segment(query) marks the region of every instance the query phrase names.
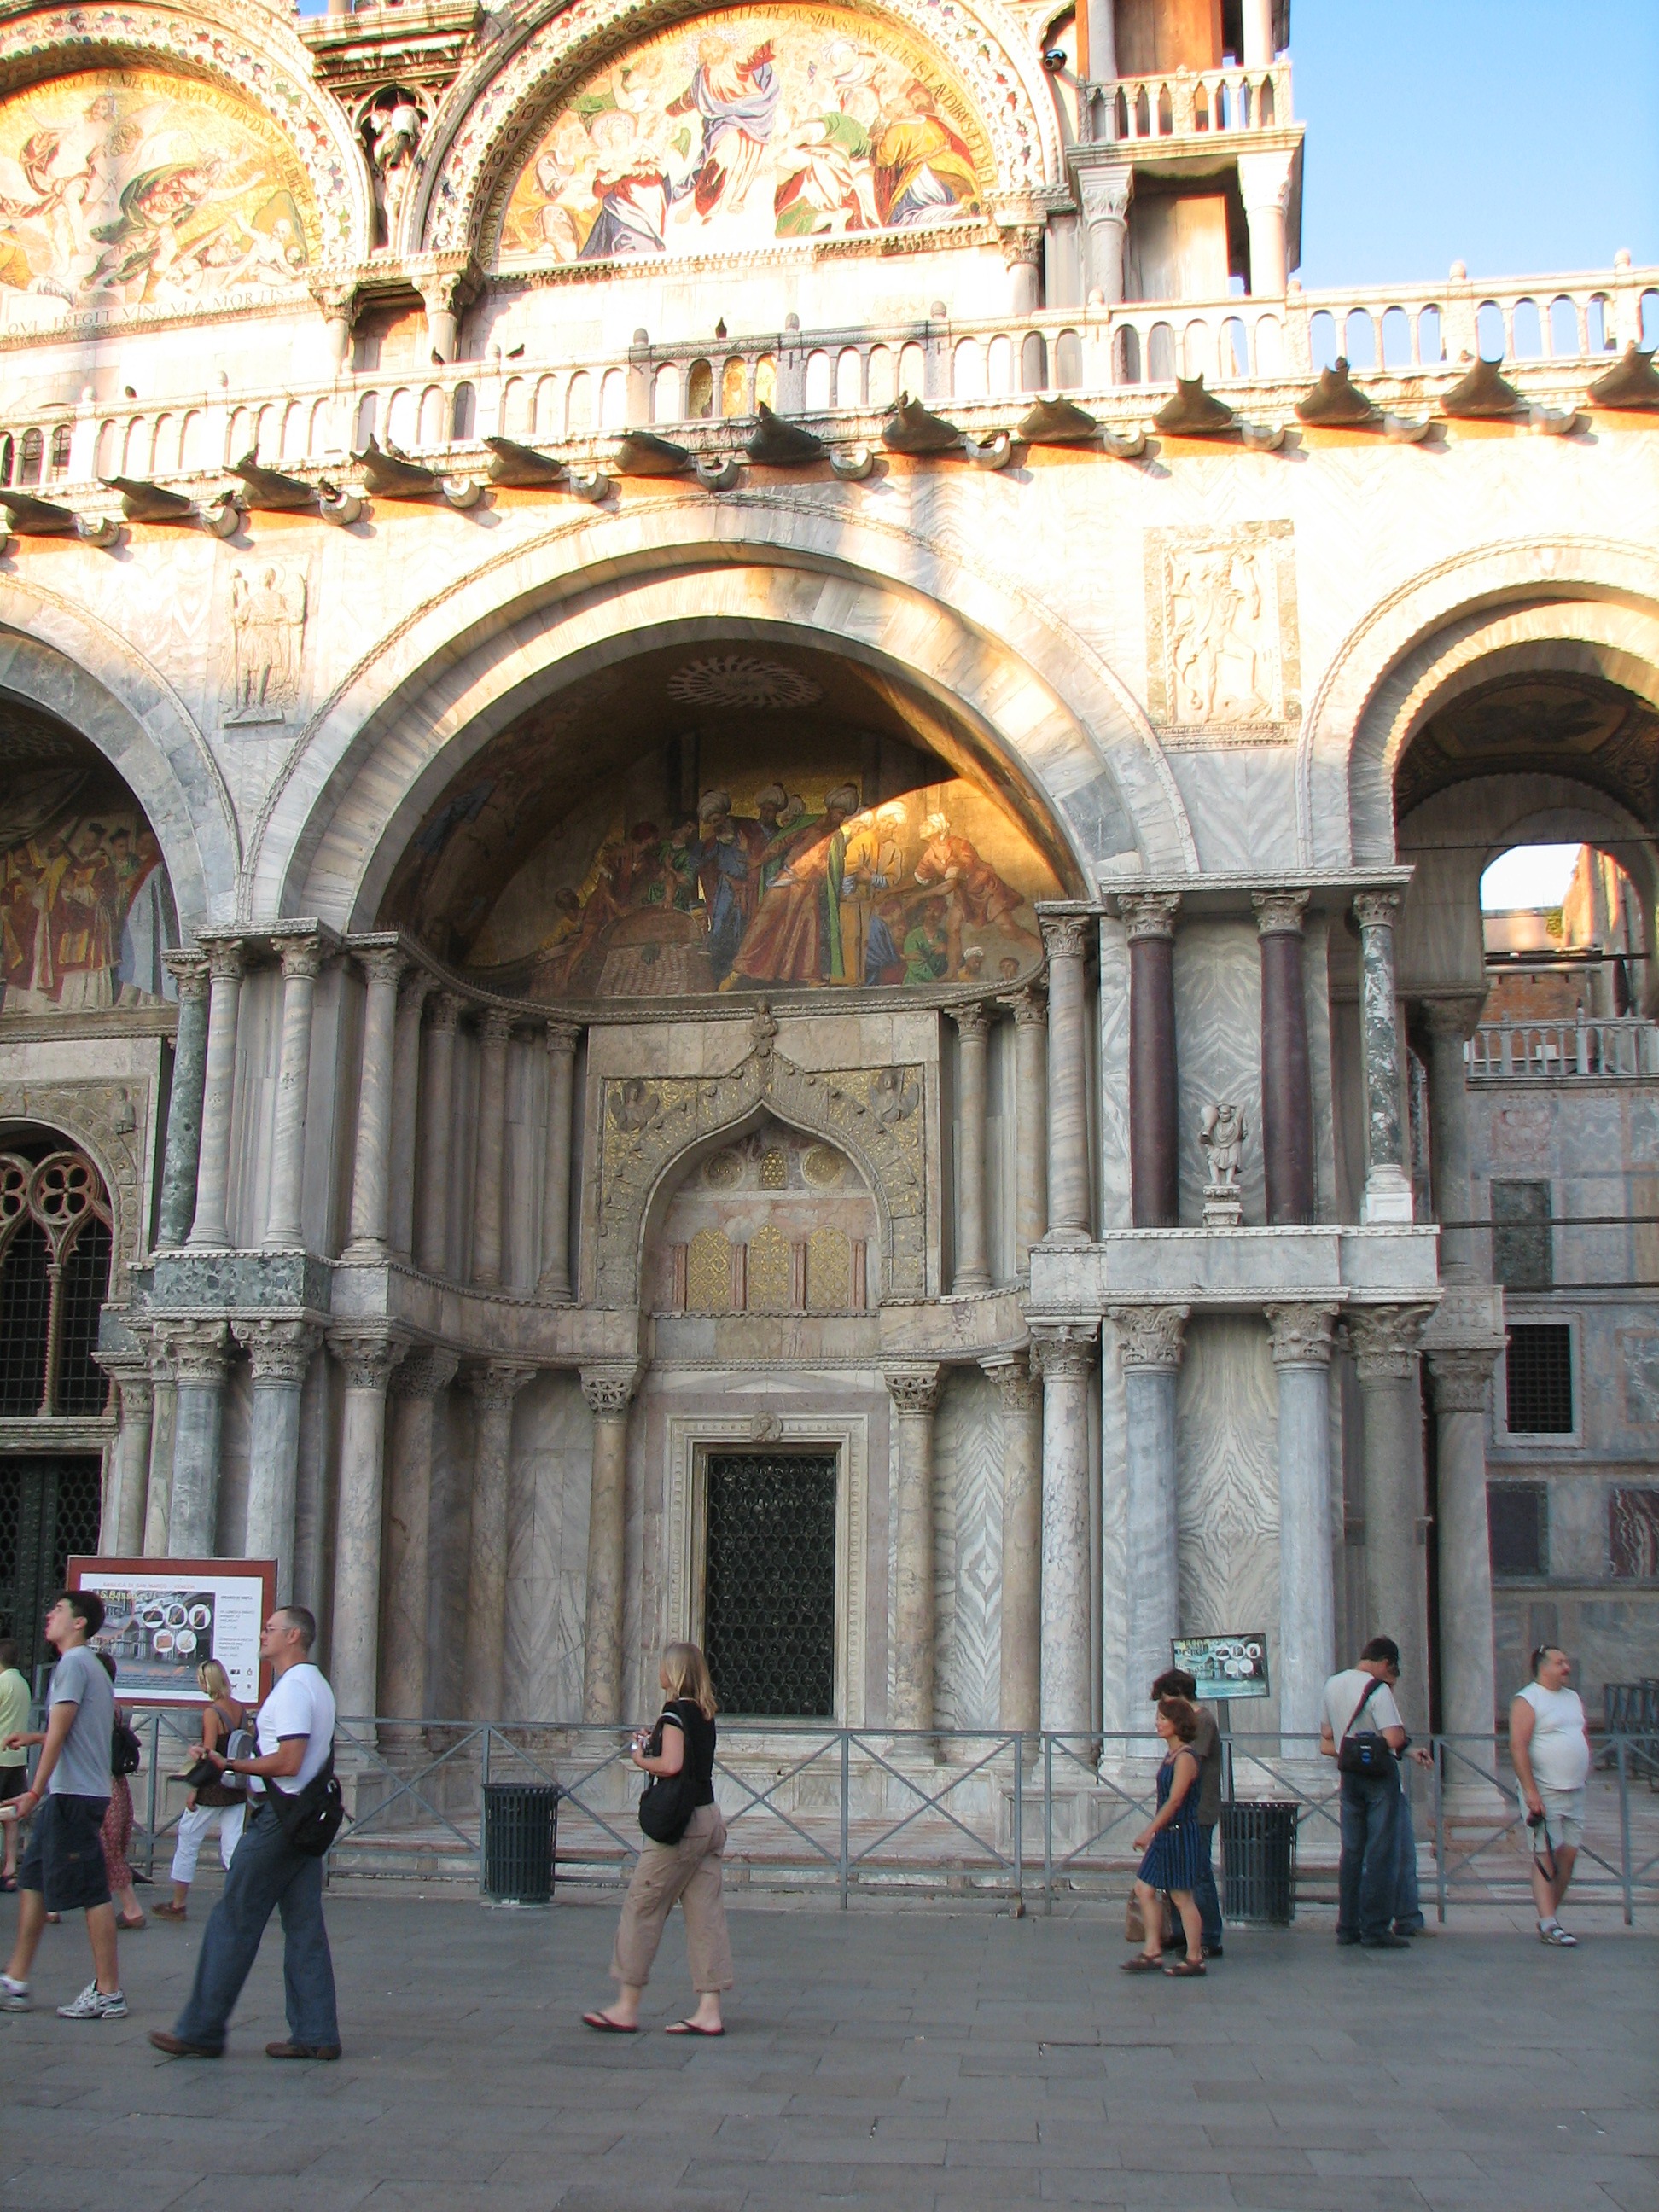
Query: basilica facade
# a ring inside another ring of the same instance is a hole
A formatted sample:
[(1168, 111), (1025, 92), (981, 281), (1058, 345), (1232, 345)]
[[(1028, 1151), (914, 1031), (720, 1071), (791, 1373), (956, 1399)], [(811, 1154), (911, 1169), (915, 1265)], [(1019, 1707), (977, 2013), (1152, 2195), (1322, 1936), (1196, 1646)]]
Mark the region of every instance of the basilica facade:
[[(299, 18), (256, 0), (19, 7), (0, 24), (0, 1608), (20, 1627), (68, 1554), (275, 1558), (280, 1591), (313, 1607), (344, 1714), (615, 1723), (645, 1710), (665, 1640), (704, 1639), (728, 1711), (882, 1730), (1133, 1730), (1176, 1635), (1264, 1637), (1272, 1692), (1255, 1724), (1305, 1738), (1328, 1668), (1373, 1632), (1399, 1638), (1413, 1725), (1489, 1732), (1519, 1636), (1562, 1620), (1598, 1686), (1659, 1671), (1659, 1321), (1651, 1286), (1659, 1082), (1648, 1021), (1659, 866), (1659, 274), (1629, 266), (1482, 286), (1465, 273), (1336, 296), (1297, 283), (1304, 159), (1284, 0), (826, 0), (821, 4), (418, 0)], [(1510, 845), (1588, 842), (1633, 886), (1632, 988), (1561, 1047), (1492, 1044), (1480, 874)], [(1494, 1595), (1489, 1492), (1540, 1495), (1571, 1551), (1500, 1554)], [(1620, 1264), (1538, 1260), (1537, 1230), (1600, 1214), (1630, 1229)]]

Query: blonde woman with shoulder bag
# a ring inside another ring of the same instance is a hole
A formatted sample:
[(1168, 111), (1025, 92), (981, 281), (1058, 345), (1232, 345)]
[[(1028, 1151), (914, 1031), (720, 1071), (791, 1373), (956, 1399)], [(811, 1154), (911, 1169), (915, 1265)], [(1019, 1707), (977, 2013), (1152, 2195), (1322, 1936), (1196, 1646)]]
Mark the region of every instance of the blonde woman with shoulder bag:
[[(219, 1826), (219, 1846), (222, 1865), (228, 1871), (243, 1829), (246, 1803), (246, 1790), (229, 1777), (192, 1788), (179, 1820), (175, 1850), (171, 1868), (172, 1899), (152, 1907), (154, 1917), (180, 1922), (187, 1918), (187, 1896), (195, 1875), (201, 1846), (216, 1820)], [(209, 1701), (202, 1714), (203, 1743), (222, 1752), (233, 1734), (249, 1726), (247, 1710), (232, 1697), (228, 1677), (221, 1663), (210, 1658), (197, 1668), (197, 1684)]]
[(635, 1733), (632, 1763), (651, 1778), (638, 1808), (644, 1840), (624, 1903), (610, 1971), (619, 1991), (611, 2008), (584, 2014), (584, 2022), (597, 2032), (629, 2035), (638, 2032), (640, 2003), (669, 1913), (678, 1899), (685, 1916), (689, 1966), (699, 2002), (690, 2014), (667, 2027), (668, 2034), (722, 2036), (721, 1993), (732, 1986), (733, 1974), (722, 1891), (722, 1860), (726, 1830), (713, 1790), (717, 1706), (705, 1656), (692, 1644), (676, 1644), (665, 1652), (658, 1676), (665, 1703), (654, 1729)]

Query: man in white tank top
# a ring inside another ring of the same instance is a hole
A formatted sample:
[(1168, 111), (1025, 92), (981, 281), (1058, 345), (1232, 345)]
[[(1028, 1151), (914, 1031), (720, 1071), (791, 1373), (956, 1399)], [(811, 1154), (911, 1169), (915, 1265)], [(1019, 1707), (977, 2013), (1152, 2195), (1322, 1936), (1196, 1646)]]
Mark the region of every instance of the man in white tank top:
[(1569, 1886), (1583, 1832), (1586, 1782), (1592, 1755), (1583, 1702), (1570, 1686), (1571, 1663), (1559, 1646), (1541, 1645), (1531, 1654), (1534, 1679), (1512, 1701), (1510, 1724), (1510, 1749), (1522, 1810), (1533, 1842), (1532, 1881), (1540, 1941), (1557, 1948), (1575, 1948), (1577, 1940), (1559, 1925), (1559, 1909)]

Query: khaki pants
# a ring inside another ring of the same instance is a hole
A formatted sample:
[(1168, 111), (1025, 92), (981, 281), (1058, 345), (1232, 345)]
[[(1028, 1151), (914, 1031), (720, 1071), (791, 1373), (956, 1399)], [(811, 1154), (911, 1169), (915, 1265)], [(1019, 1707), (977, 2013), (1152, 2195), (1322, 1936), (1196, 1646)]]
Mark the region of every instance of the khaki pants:
[(715, 1805), (698, 1807), (679, 1843), (672, 1846), (645, 1840), (625, 1899), (613, 1952), (611, 1975), (620, 1985), (646, 1987), (668, 1915), (677, 1899), (682, 1903), (686, 1923), (689, 1967), (693, 1988), (700, 1994), (730, 1990), (734, 1979), (722, 1891), (721, 1855), (726, 1838), (726, 1823)]

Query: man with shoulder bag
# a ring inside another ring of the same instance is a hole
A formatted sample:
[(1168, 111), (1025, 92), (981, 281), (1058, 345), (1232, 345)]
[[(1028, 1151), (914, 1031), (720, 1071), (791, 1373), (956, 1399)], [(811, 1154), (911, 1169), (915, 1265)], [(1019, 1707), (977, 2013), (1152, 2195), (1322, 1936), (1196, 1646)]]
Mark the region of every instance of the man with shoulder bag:
[(1410, 1949), (1408, 1940), (1393, 1932), (1398, 1866), (1398, 1826), (1401, 1789), (1398, 1761), (1409, 1741), (1389, 1685), (1399, 1677), (1400, 1653), (1393, 1639), (1378, 1636), (1366, 1644), (1355, 1668), (1335, 1674), (1325, 1686), (1321, 1736), (1322, 1754), (1336, 1759), (1340, 1775), (1340, 1847), (1337, 1942), (1376, 1949)]
[(314, 1617), (305, 1607), (289, 1606), (273, 1612), (262, 1633), (260, 1651), (276, 1678), (257, 1717), (257, 1753), (233, 1758), (204, 1746), (200, 1758), (209, 1774), (231, 1771), (248, 1777), (248, 1814), (219, 1902), (206, 1925), (191, 1996), (173, 2031), (151, 2031), (150, 2043), (171, 2057), (217, 2057), (223, 2054), (228, 2023), (257, 1954), (272, 1909), (278, 1911), (284, 1936), (284, 1978), (290, 2038), (266, 2045), (267, 2057), (281, 2059), (337, 2060), (341, 2055), (331, 1960), (323, 1915), (323, 1857), (343, 1817), (332, 1767), (336, 1706), (331, 1689), (308, 1656), (316, 1635)]

